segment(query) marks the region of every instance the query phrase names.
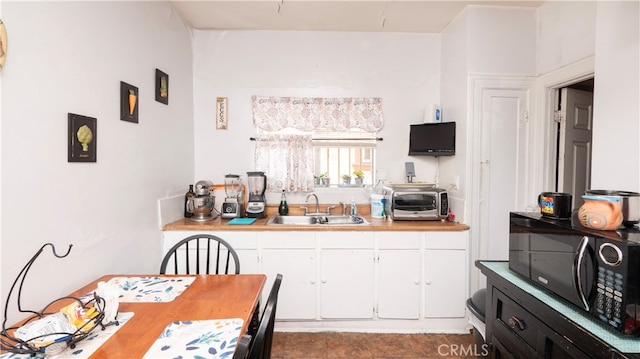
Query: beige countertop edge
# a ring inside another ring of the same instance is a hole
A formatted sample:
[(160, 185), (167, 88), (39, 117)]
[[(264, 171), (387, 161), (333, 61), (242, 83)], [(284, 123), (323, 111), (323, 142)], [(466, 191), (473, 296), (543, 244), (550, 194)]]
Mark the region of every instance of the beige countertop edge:
[(165, 225), (162, 231), (177, 231), (181, 230), (198, 231), (462, 231), (470, 229), (467, 225), (455, 222), (429, 221), (394, 221), (382, 219), (372, 218), (368, 216), (364, 216), (371, 225), (353, 226), (306, 226), (284, 225), (266, 225), (268, 218), (257, 219), (255, 222), (249, 225), (231, 225), (227, 224), (231, 219), (222, 219), (219, 217), (213, 220), (205, 222), (197, 222), (184, 218)]

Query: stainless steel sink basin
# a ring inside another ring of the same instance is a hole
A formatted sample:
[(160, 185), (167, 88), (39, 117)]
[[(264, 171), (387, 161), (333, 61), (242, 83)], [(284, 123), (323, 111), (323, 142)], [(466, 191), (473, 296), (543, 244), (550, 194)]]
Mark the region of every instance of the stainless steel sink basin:
[(267, 221), (266, 225), (283, 225), (306, 226), (354, 226), (369, 225), (369, 222), (362, 217), (358, 216), (282, 216), (278, 215), (271, 218)]

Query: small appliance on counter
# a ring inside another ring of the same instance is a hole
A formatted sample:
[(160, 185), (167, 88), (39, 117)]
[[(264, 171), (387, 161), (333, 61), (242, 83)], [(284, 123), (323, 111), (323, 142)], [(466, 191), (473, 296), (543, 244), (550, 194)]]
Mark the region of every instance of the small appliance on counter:
[(640, 336), (640, 231), (636, 228), (626, 228), (622, 226), (615, 231), (597, 230), (582, 226), (575, 210), (573, 214), (568, 220), (559, 220), (547, 217), (539, 213), (510, 212), (509, 251), (509, 269), (521, 275), (530, 282), (550, 292), (586, 312), (598, 322), (612, 330), (626, 335)]
[(239, 175), (229, 174), (225, 176), (224, 188), (226, 196), (225, 200), (222, 205), (221, 216), (223, 218), (238, 218), (243, 216), (243, 193), (241, 180)]
[(247, 172), (247, 184), (249, 196), (248, 197), (246, 212), (246, 217), (253, 218), (264, 218), (265, 216), (266, 200), (265, 195), (267, 178), (263, 172)]
[(620, 198), (621, 204), (621, 209), (623, 218), (622, 223), (626, 228), (632, 228), (640, 223), (640, 193), (635, 192), (612, 190), (587, 190), (584, 195), (605, 196), (616, 196)]
[(445, 189), (437, 188), (430, 184), (410, 183), (412, 184), (392, 184), (383, 187), (384, 197), (384, 212), (393, 220), (440, 220), (447, 219), (449, 213), (448, 198), (448, 193)]
[(187, 209), (193, 215), (188, 219), (199, 222), (212, 220), (217, 217), (217, 213), (214, 208), (215, 198), (211, 190), (213, 183), (205, 180), (197, 181), (194, 189), (195, 195), (188, 199), (187, 204)]

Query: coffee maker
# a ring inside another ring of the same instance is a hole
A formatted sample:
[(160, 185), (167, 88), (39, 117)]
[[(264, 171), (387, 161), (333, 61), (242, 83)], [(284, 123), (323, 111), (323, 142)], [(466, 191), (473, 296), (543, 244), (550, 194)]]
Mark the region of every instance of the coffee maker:
[(246, 211), (246, 217), (253, 218), (264, 218), (265, 216), (266, 199), (264, 194), (266, 190), (266, 185), (267, 179), (264, 172), (247, 172), (247, 183), (249, 196)]
[(233, 218), (242, 217), (243, 209), (243, 200), (242, 202), (243, 194), (241, 180), (239, 175), (229, 174), (225, 176), (224, 186), (226, 197), (222, 205), (222, 211), (221, 218)]

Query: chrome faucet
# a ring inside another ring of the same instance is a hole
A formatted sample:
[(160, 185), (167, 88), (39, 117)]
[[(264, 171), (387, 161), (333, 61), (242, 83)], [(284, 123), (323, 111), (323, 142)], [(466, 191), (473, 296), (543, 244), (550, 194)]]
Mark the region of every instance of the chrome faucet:
[(309, 198), (309, 197), (313, 196), (315, 198), (315, 202), (316, 206), (315, 213), (320, 213), (319, 201), (317, 196), (315, 193), (311, 193), (306, 196), (305, 202), (308, 202)]

